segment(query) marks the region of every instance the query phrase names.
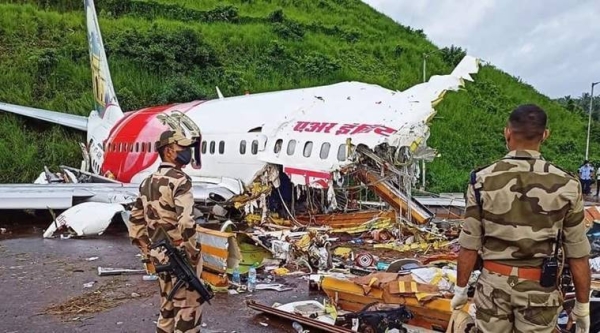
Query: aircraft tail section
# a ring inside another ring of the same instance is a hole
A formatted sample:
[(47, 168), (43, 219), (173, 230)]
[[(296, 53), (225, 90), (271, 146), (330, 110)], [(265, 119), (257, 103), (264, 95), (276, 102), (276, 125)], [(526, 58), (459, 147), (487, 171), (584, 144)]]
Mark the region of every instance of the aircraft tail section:
[(95, 111), (98, 113), (98, 117), (105, 121), (113, 123), (123, 117), (123, 113), (118, 102), (113, 85), (105, 52), (96, 12), (93, 0), (84, 0), (86, 14), (87, 36), (89, 47), (90, 62), (92, 73), (94, 104)]

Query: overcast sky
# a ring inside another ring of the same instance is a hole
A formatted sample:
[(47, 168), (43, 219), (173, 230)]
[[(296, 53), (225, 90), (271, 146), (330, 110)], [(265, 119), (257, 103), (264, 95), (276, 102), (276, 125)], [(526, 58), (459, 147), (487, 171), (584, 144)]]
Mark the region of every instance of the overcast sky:
[[(401, 24), (418, 29), (423, 29), (429, 40), (439, 47), (454, 45), (467, 49), (468, 54), (489, 62), (512, 75), (521, 78), (542, 93), (554, 98), (567, 95), (580, 96), (582, 92), (589, 92), (592, 81), (600, 81), (600, 0), (395, 0), (362, 0)], [(600, 86), (596, 85), (594, 95), (600, 94)]]

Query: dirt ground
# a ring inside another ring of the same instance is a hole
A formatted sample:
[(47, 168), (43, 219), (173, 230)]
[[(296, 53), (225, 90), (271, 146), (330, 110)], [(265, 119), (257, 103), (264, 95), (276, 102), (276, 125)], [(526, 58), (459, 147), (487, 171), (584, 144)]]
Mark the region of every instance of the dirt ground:
[[(130, 244), (124, 227), (112, 227), (104, 235), (83, 239), (42, 239), (44, 224), (27, 221), (5, 222), (4, 215), (0, 227), (6, 228), (5, 233), (0, 236), (0, 313), (0, 332), (104, 332), (108, 331), (131, 332), (153, 332), (159, 311), (158, 281), (143, 281), (142, 275), (98, 276), (97, 266), (141, 269), (136, 249)], [(312, 299), (322, 300), (322, 296), (309, 294), (307, 281), (297, 277), (286, 278), (293, 290), (282, 292), (263, 290), (250, 294), (230, 295), (226, 293), (217, 293), (211, 304), (205, 307), (202, 332), (295, 332), (292, 328), (292, 322), (263, 314), (246, 307), (245, 300), (250, 297), (265, 305)], [(90, 288), (83, 286), (93, 282)], [(90, 261), (93, 256), (99, 259)]]

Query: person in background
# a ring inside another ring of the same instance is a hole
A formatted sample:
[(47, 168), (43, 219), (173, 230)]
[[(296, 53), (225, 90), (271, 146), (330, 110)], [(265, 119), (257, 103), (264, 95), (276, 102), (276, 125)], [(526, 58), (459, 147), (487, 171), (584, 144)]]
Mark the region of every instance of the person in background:
[(579, 169), (579, 176), (582, 186), (584, 195), (589, 195), (591, 192), (591, 187), (594, 177), (594, 168), (589, 161), (590, 160), (585, 160), (583, 164)]
[(596, 192), (595, 196), (598, 197), (600, 192), (600, 173), (596, 172)]

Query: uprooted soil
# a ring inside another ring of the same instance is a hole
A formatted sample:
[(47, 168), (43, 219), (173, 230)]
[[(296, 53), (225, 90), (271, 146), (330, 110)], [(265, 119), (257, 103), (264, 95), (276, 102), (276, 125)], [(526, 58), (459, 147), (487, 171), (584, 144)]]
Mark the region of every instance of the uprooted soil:
[(140, 297), (145, 298), (152, 296), (156, 291), (144, 290), (137, 288), (137, 292), (131, 292), (130, 284), (126, 284), (126, 280), (122, 278), (115, 278), (101, 285), (95, 290), (70, 298), (63, 302), (53, 304), (44, 309), (43, 314), (60, 316), (62, 320), (73, 320), (72, 316), (77, 315), (87, 315), (99, 313), (116, 307), (131, 299)]

